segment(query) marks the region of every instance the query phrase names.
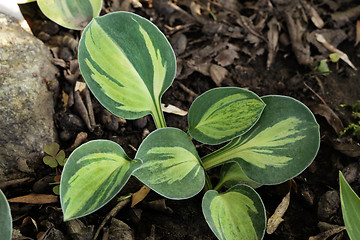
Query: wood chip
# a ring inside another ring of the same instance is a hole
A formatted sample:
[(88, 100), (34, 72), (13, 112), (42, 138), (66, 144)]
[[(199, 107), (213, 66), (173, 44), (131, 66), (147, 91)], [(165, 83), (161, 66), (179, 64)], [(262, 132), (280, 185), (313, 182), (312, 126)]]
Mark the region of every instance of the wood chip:
[(185, 116), (189, 113), (188, 112), (177, 107), (173, 105), (169, 104), (161, 104), (161, 107), (164, 112), (173, 114), (181, 116)]
[(215, 57), (215, 61), (221, 66), (224, 67), (230, 65), (234, 63), (234, 59), (235, 59), (239, 58), (238, 53), (233, 49), (227, 49), (220, 51), (218, 55)]
[(284, 219), (282, 218), (288, 208), (290, 201), (290, 191), (289, 191), (280, 204), (279, 204), (274, 213), (269, 219), (267, 224), (267, 228), (266, 232), (269, 234), (271, 234), (275, 232), (278, 227), (280, 223), (284, 221)]
[(132, 194), (131, 208), (132, 208), (137, 204), (144, 200), (145, 198), (151, 190), (150, 188), (145, 185), (143, 185), (136, 193)]
[(343, 52), (332, 45), (328, 42), (322, 34), (315, 34), (317, 41), (318, 41), (324, 45), (328, 50), (334, 53), (337, 53), (341, 59), (345, 62), (356, 71), (357, 69), (352, 63), (349, 59), (347, 55)]
[(20, 203), (37, 204), (41, 204), (54, 203), (58, 202), (58, 196), (49, 194), (30, 194), (28, 195), (22, 196), (13, 198), (8, 200), (9, 202), (16, 203)]
[(358, 20), (356, 24), (356, 41), (354, 46), (358, 46), (357, 45), (360, 41), (360, 21)]
[(86, 88), (87, 86), (85, 82), (83, 82), (77, 81), (75, 85), (74, 91), (76, 91), (83, 92)]

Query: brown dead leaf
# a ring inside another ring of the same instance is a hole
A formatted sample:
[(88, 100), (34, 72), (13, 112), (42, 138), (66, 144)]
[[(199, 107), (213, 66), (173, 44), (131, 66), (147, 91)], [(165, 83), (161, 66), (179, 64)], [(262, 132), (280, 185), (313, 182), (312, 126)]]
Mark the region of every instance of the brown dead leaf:
[(75, 139), (73, 144), (71, 146), (72, 149), (74, 149), (79, 146), (79, 145), (85, 141), (88, 136), (89, 135), (85, 132), (81, 132), (79, 133), (78, 133)]
[(308, 2), (304, 0), (301, 0), (301, 3), (303, 6), (307, 15), (311, 18), (311, 20), (317, 28), (321, 29), (324, 25), (324, 21), (323, 21), (318, 13), (314, 7)]
[(217, 86), (221, 86), (221, 83), (225, 78), (228, 73), (228, 70), (223, 67), (220, 66), (215, 64), (211, 64), (210, 68), (209, 69), (210, 75), (212, 79)]
[(220, 51), (216, 57), (215, 56), (215, 60), (220, 66), (224, 67), (230, 65), (234, 63), (234, 59), (235, 59), (239, 58), (238, 53), (233, 49), (227, 49)]
[(31, 194), (23, 196), (22, 196), (9, 199), (8, 201), (14, 203), (20, 203), (37, 204), (41, 204), (54, 203), (58, 202), (58, 196), (49, 194)]
[(144, 199), (148, 194), (151, 190), (150, 188), (145, 185), (143, 185), (136, 193), (132, 194), (131, 207), (132, 208), (137, 204), (144, 200)]
[(279, 44), (279, 33), (281, 29), (280, 23), (277, 21), (276, 17), (274, 17), (267, 23), (269, 30), (267, 34), (268, 42), (268, 50), (267, 65), (267, 69), (271, 69), (270, 68), (274, 61), (278, 50)]
[(189, 113), (188, 112), (177, 107), (173, 105), (169, 104), (161, 104), (161, 107), (164, 112), (173, 114), (181, 116), (185, 116)]
[(342, 139), (338, 139), (334, 140), (331, 140), (332, 145), (334, 148), (335, 149), (346, 155), (350, 157), (359, 157), (360, 155), (360, 144), (352, 140)]
[(344, 127), (342, 122), (338, 116), (328, 105), (322, 104), (318, 104), (316, 105), (310, 106), (310, 108), (314, 114), (319, 115), (324, 117), (330, 126), (334, 129), (337, 134), (340, 134), (341, 131), (343, 131)]
[(315, 236), (310, 236), (308, 240), (325, 240), (329, 238), (329, 237), (346, 229), (344, 226), (340, 226), (338, 227), (337, 227), (330, 229)]
[(324, 45), (327, 49), (334, 53), (337, 53), (341, 59), (345, 62), (356, 71), (357, 69), (352, 63), (346, 54), (332, 45), (327, 41), (323, 35), (319, 34), (315, 34), (317, 41), (318, 41)]
[(280, 223), (284, 221), (284, 219), (282, 218), (288, 208), (290, 201), (290, 190), (283, 199), (281, 203), (279, 204), (274, 213), (268, 220), (267, 224), (267, 228), (266, 232), (269, 234), (271, 234), (275, 232)]

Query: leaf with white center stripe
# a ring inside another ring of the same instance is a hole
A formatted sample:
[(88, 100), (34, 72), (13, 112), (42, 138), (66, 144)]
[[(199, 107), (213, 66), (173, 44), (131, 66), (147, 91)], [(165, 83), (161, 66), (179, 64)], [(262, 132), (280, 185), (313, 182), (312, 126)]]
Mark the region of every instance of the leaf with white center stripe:
[(176, 70), (176, 62), (174, 53), (167, 39), (153, 23), (137, 15), (127, 12), (115, 12), (95, 19), (86, 27), (82, 35), (79, 45), (79, 62), (81, 71), (84, 78), (89, 87), (98, 100), (109, 110), (116, 115), (124, 118), (131, 119), (139, 118), (148, 114), (152, 114), (157, 127), (165, 127), (160, 100), (163, 93), (171, 84), (174, 78)]
[(194, 146), (187, 134), (180, 130), (175, 128), (162, 128), (151, 133), (143, 142), (140, 146), (135, 158), (143, 161), (143, 165), (132, 174), (141, 181), (156, 192), (170, 199), (183, 199), (191, 197), (197, 194), (203, 188), (205, 181), (205, 173), (200, 163), (200, 159)]
[(241, 88), (231, 87), (224, 87), (210, 90), (201, 95), (194, 101), (189, 110), (188, 121), (189, 119), (189, 131), (190, 135), (200, 142), (208, 144), (218, 144), (230, 140), (247, 132), (258, 120), (265, 106), (264, 102), (257, 95), (250, 91)]
[(228, 190), (224, 193), (219, 193), (214, 190), (207, 191), (203, 198), (202, 205), (203, 213), (209, 226), (219, 240), (237, 240), (239, 239), (254, 240), (262, 239), (265, 232), (266, 221), (265, 208), (259, 195), (250, 187), (246, 185), (238, 184)]
[(220, 165), (229, 162), (237, 162), (241, 167), (245, 174), (252, 180), (261, 184), (278, 184), (296, 176), (309, 166), (315, 157), (318, 151), (320, 143), (320, 139), (319, 126), (310, 110), (302, 103), (292, 98), (283, 96), (267, 96), (262, 98), (266, 106), (259, 120), (253, 128), (244, 135), (231, 141), (229, 144), (215, 152), (203, 158), (203, 162), (205, 169)]
[(141, 165), (141, 161), (137, 160), (130, 160), (120, 146), (114, 142), (106, 140), (94, 140), (82, 145), (74, 151), (69, 157), (64, 167), (61, 179), (60, 188), (60, 198), (65, 221), (87, 215), (95, 211), (103, 206), (113, 198), (122, 188), (126, 183), (133, 171)]
[(10, 240), (12, 235), (12, 219), (11, 214), (10, 207), (6, 198), (2, 191), (0, 189), (0, 233), (1, 239), (8, 240)]
[(44, 14), (50, 19), (60, 25), (67, 28), (71, 29), (80, 30), (84, 29), (87, 24), (95, 17), (99, 15), (102, 5), (102, 0), (37, 0), (39, 7)]

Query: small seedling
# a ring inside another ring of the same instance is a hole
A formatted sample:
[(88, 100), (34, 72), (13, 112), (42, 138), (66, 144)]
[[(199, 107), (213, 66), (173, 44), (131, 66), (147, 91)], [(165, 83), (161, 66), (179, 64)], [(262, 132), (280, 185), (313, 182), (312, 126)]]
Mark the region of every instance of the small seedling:
[(351, 240), (356, 240), (360, 239), (360, 227), (359, 229), (360, 221), (360, 199), (353, 190), (347, 182), (343, 176), (342, 172), (339, 172), (340, 194), (341, 200), (341, 204), (342, 212), (346, 230)]
[[(225, 87), (209, 90), (197, 98), (190, 107), (188, 117), (189, 129), (187, 133), (177, 128), (167, 127), (161, 107), (161, 96), (172, 83), (176, 72), (176, 60), (173, 50), (166, 38), (153, 23), (135, 14), (126, 12), (115, 12), (92, 20), (84, 30), (79, 45), (79, 64), (81, 72), (89, 88), (102, 105), (114, 114), (127, 119), (135, 119), (151, 114), (158, 129), (149, 134), (140, 145), (134, 159), (130, 159), (117, 143), (107, 140), (96, 140), (85, 143), (72, 152), (63, 169), (60, 187), (60, 198), (65, 221), (87, 215), (99, 209), (116, 196), (132, 175), (136, 177), (154, 191), (165, 197), (172, 199), (187, 199), (201, 192), (205, 187), (213, 186), (206, 174), (206, 170), (222, 165), (229, 166), (223, 168), (220, 182), (215, 189), (206, 190), (202, 203), (202, 210), (208, 224), (218, 239), (263, 239), (266, 225), (266, 216), (263, 202), (253, 187), (282, 183), (300, 174), (314, 159), (319, 148), (320, 138), (319, 127), (312, 113), (304, 104), (290, 97), (274, 95), (260, 97), (251, 91), (235, 87)], [(214, 145), (229, 142), (225, 146), (206, 156), (199, 156), (191, 138), (203, 143)], [(230, 187), (224, 192), (219, 192), (225, 187)], [(232, 168), (229, 163), (237, 165)]]
[(360, 131), (360, 100), (356, 103), (352, 105), (346, 104), (341, 105), (341, 107), (350, 107), (352, 110), (352, 116), (357, 122), (352, 123), (343, 130), (340, 134), (341, 137), (347, 133), (351, 133), (352, 136), (357, 136), (357, 135)]
[(59, 195), (59, 191), (60, 187), (59, 188), (61, 174), (58, 174), (58, 170), (57, 168), (58, 166), (62, 166), (66, 163), (67, 159), (65, 156), (65, 152), (62, 150), (60, 150), (60, 146), (56, 143), (52, 143), (52, 144), (45, 146), (44, 152), (49, 155), (43, 157), (43, 161), (44, 163), (52, 168), (56, 168), (57, 175), (54, 178), (55, 183), (51, 183), (51, 185), (55, 185), (52, 190), (53, 190), (54, 194)]
[(0, 233), (1, 239), (8, 240), (10, 240), (12, 235), (12, 220), (10, 208), (9, 204), (5, 196), (1, 190), (0, 191)]

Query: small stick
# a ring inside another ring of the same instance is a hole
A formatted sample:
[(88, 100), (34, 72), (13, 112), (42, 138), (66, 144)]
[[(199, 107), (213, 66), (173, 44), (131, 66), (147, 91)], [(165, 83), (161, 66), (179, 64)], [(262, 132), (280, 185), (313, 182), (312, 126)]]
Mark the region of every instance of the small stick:
[(75, 104), (75, 109), (77, 110), (84, 121), (86, 125), (91, 132), (93, 131), (93, 129), (91, 125), (89, 117), (88, 112), (82, 99), (80, 95), (79, 91), (75, 91), (74, 94)]
[(84, 92), (85, 97), (85, 101), (89, 116), (90, 120), (90, 123), (92, 127), (96, 125), (95, 121), (94, 110), (93, 112), (93, 107), (90, 95), (90, 92), (88, 88), (85, 88), (83, 92)]
[(303, 82), (306, 87), (314, 94), (317, 96), (324, 105), (328, 105), (327, 104), (321, 96), (316, 93), (313, 89), (304, 82)]
[(116, 216), (118, 212), (128, 204), (130, 203), (130, 198), (126, 198), (118, 203), (107, 215), (100, 225), (96, 232), (94, 237), (93, 240), (96, 240), (99, 235), (100, 231), (105, 225), (109, 220), (111, 218)]

